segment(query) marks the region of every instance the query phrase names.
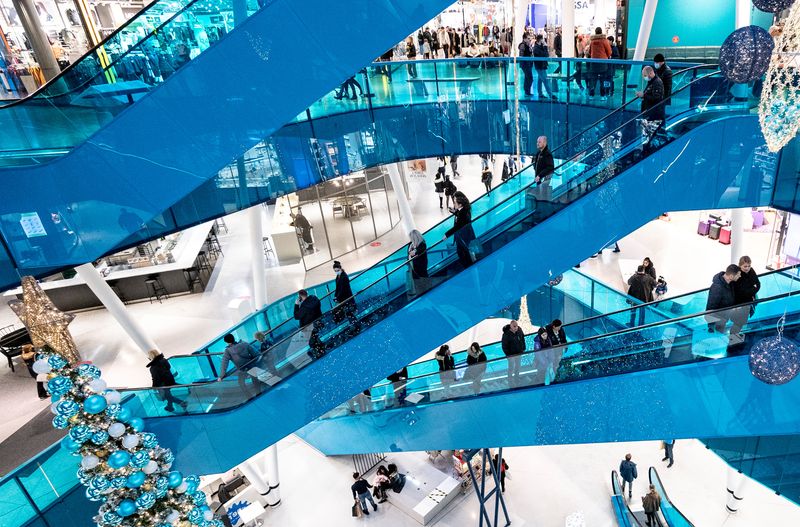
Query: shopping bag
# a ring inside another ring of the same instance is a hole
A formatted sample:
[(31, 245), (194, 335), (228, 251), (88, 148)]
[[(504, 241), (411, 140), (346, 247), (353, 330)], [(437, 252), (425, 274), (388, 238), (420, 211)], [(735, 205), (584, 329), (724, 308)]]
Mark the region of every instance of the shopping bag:
[(354, 517), (361, 517), (363, 513), (358, 502), (357, 502), (353, 504), (351, 512), (353, 518)]

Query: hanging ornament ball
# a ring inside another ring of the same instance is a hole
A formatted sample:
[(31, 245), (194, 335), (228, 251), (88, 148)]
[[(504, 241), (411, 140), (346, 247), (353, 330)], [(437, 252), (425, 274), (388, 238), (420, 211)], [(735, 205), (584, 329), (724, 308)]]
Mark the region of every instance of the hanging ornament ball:
[(58, 355), (51, 354), (47, 356), (47, 360), (53, 370), (58, 370), (62, 369), (68, 365), (67, 361), (62, 357)]
[(91, 380), (88, 384), (89, 387), (93, 392), (98, 394), (105, 391), (107, 388), (107, 383), (103, 379), (98, 378)]
[(720, 47), (719, 66), (724, 76), (729, 80), (736, 83), (746, 83), (758, 79), (767, 71), (774, 46), (774, 41), (767, 31), (760, 27), (751, 25), (738, 29), (729, 35)]
[(135, 513), (137, 508), (133, 500), (127, 499), (123, 499), (120, 503), (115, 512), (120, 516), (125, 517), (129, 516)]
[(140, 487), (144, 483), (146, 479), (146, 475), (140, 471), (136, 471), (127, 478), (126, 482), (126, 486), (133, 489)]
[(108, 433), (111, 437), (116, 438), (120, 437), (125, 433), (126, 429), (125, 425), (119, 422), (115, 422), (108, 427)]
[(65, 436), (61, 441), (61, 446), (66, 450), (70, 452), (75, 452), (79, 450), (81, 446), (80, 444), (76, 442), (68, 436)]
[(77, 414), (80, 410), (80, 406), (77, 402), (70, 400), (64, 400), (56, 403), (56, 409), (58, 414), (69, 418)]
[(187, 492), (188, 488), (186, 481), (184, 481), (174, 489), (178, 494), (182, 494), (186, 492)]
[(142, 432), (144, 429), (144, 422), (141, 418), (135, 417), (136, 418), (131, 418), (128, 422), (128, 423), (134, 431), (138, 432)]
[(116, 417), (118, 420), (123, 422), (127, 422), (131, 419), (132, 415), (132, 413), (128, 408), (122, 407), (118, 413)]
[(139, 443), (139, 436), (135, 434), (127, 434), (122, 439), (122, 446), (125, 448), (130, 450), (135, 448)]
[(67, 392), (71, 389), (73, 385), (72, 381), (68, 378), (62, 376), (58, 376), (54, 378), (49, 380), (47, 384), (47, 390), (55, 397), (59, 397)]
[(87, 470), (91, 470), (95, 468), (100, 463), (100, 459), (96, 455), (90, 454), (82, 457), (81, 464), (82, 468)]
[(210, 521), (214, 519), (214, 515), (212, 511), (208, 510), (205, 510), (203, 514), (204, 514), (204, 520), (206, 521)]
[(128, 465), (130, 461), (130, 454), (123, 450), (118, 450), (110, 455), (108, 459), (108, 464), (111, 468), (116, 469), (120, 469)]
[(143, 450), (139, 450), (134, 453), (131, 457), (130, 465), (136, 468), (143, 468), (148, 464), (150, 460), (150, 456), (148, 452)]
[(168, 474), (168, 478), (169, 488), (174, 488), (178, 487), (181, 483), (183, 479), (182, 474), (178, 471), (173, 471)]
[(52, 369), (48, 361), (44, 359), (40, 359), (35, 361), (32, 367), (33, 371), (38, 374), (45, 374), (49, 373)]
[(200, 478), (196, 475), (190, 475), (186, 477), (185, 476), (184, 481), (187, 485), (187, 492), (192, 493), (196, 492), (200, 484)]
[(175, 510), (171, 510), (171, 512), (165, 517), (165, 521), (170, 524), (174, 524), (180, 518), (180, 514), (176, 511)]
[(69, 420), (65, 416), (58, 415), (53, 418), (52, 423), (55, 429), (64, 429), (68, 428), (69, 424)]
[(91, 438), (91, 442), (98, 446), (103, 445), (109, 440), (109, 435), (105, 430), (101, 430), (94, 433)]
[(142, 509), (143, 510), (148, 509), (154, 506), (156, 502), (156, 497), (154, 493), (150, 492), (144, 492), (136, 499), (135, 503), (138, 509)]
[(784, 10), (789, 8), (794, 2), (794, 0), (751, 0), (754, 6), (761, 11), (769, 13), (777, 13)]
[(103, 396), (99, 395), (93, 395), (85, 399), (83, 406), (85, 412), (91, 414), (98, 414), (102, 412), (106, 409), (107, 405), (107, 401)]
[(751, 348), (749, 362), (750, 369), (753, 375), (763, 382), (773, 385), (781, 385), (787, 383), (796, 377), (800, 371), (800, 348), (793, 342), (781, 336), (775, 336), (762, 339)]
[(93, 433), (93, 430), (89, 427), (85, 425), (78, 425), (70, 430), (69, 435), (72, 439), (78, 443), (83, 443), (89, 440)]
[(158, 469), (158, 464), (155, 460), (150, 460), (142, 469), (142, 471), (146, 474), (151, 474), (157, 471)]
[(204, 520), (203, 515), (203, 511), (198, 507), (194, 507), (196, 508), (191, 509), (187, 515), (188, 520), (193, 524), (200, 525)]
[(95, 379), (100, 377), (101, 373), (100, 369), (96, 366), (91, 364), (81, 364), (77, 369), (79, 375), (90, 378)]
[(121, 395), (118, 391), (114, 390), (108, 390), (104, 395), (108, 404), (110, 405), (119, 404), (121, 401)]
[(142, 445), (146, 448), (150, 449), (154, 448), (158, 446), (158, 442), (155, 434), (151, 433), (141, 433), (141, 439)]

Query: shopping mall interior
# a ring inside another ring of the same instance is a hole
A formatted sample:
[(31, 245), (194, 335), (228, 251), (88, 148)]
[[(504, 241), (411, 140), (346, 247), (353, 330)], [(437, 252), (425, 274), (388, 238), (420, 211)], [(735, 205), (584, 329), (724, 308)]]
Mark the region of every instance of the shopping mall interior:
[(799, 85), (794, 65), (800, 52), (800, 2), (787, 0), (310, 0), (0, 0), (0, 174), (0, 408), (0, 524), (4, 527), (203, 527), (348, 525), (425, 526), (719, 526), (800, 525), (800, 211)]

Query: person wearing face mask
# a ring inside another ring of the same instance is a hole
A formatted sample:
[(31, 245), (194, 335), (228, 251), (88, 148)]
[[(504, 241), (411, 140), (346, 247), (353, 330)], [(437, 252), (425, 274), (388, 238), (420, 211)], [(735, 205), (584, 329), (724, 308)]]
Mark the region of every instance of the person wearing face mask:
[(346, 318), (351, 318), (355, 315), (356, 306), (351, 287), (349, 277), (342, 267), (340, 261), (334, 261), (333, 265), (333, 269), (336, 275), (335, 282), (335, 286), (334, 299), (337, 305), (333, 313), (334, 321), (338, 323)]
[(465, 269), (474, 263), (470, 251), (470, 244), (476, 237), (471, 222), (471, 207), (469, 201), (464, 196), (458, 196), (455, 200), (454, 225), (445, 234), (443, 240), (453, 235), (459, 261)]
[(636, 92), (636, 96), (642, 98), (641, 109), (644, 119), (651, 121), (663, 121), (665, 117), (664, 107), (661, 103), (664, 98), (664, 85), (662, 81), (656, 74), (654, 70), (651, 66), (645, 66), (642, 71), (643, 78), (647, 84), (644, 90)]
[(664, 89), (664, 99), (666, 100), (665, 105), (669, 105), (670, 104), (669, 100), (672, 94), (673, 78), (673, 73), (670, 67), (666, 64), (664, 55), (659, 53), (654, 56), (654, 69), (657, 76), (661, 79)]

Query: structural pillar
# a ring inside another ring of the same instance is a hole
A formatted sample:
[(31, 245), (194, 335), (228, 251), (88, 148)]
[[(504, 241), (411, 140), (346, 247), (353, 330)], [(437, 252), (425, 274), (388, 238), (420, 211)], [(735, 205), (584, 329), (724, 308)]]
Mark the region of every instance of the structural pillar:
[(266, 454), (267, 472), (269, 487), (269, 492), (267, 496), (267, 502), (270, 507), (276, 507), (281, 504), (280, 481), (279, 477), (278, 458), (277, 445), (273, 443), (267, 450)]
[(738, 510), (743, 499), (743, 491), (746, 484), (747, 478), (742, 472), (738, 471), (731, 467), (728, 467), (727, 484), (728, 498), (726, 504), (727, 511), (731, 514), (735, 514)]
[(54, 55), (48, 39), (42, 27), (35, 7), (32, 0), (12, 0), (13, 5), (18, 15), (31, 45), (37, 61), (41, 68), (44, 77), (48, 81), (56, 77), (61, 71)]
[(270, 492), (269, 485), (264, 477), (258, 469), (256, 461), (254, 459), (250, 459), (237, 466), (241, 472), (247, 479), (254, 488), (262, 497), (268, 506), (268, 496)]
[(646, 53), (656, 11), (658, 0), (646, 0), (637, 38), (636, 46), (634, 52), (633, 61), (643, 61)]
[(416, 228), (407, 194), (405, 188), (400, 172), (399, 162), (388, 165), (388, 172), (392, 186), (395, 192), (395, 196), (399, 207), (401, 218), (402, 227), (407, 235)]
[(738, 264), (740, 257), (746, 254), (745, 244), (743, 239), (745, 227), (749, 221), (752, 225), (752, 217), (748, 208), (739, 208), (731, 210), (731, 242), (730, 246), (731, 252), (731, 263)]
[(511, 46), (512, 56), (518, 56), (518, 46), (522, 41), (522, 37), (526, 28), (526, 20), (529, 8), (530, 0), (515, 0), (514, 9), (513, 36), (513, 41)]
[(574, 0), (562, 0), (561, 10), (562, 14), (562, 56), (565, 58), (571, 58), (575, 57), (575, 34), (574, 11)]
[(123, 303), (91, 263), (86, 263), (75, 268), (77, 273), (120, 325), (136, 344), (142, 352), (146, 353), (150, 350), (157, 350), (158, 346), (130, 314)]
[(258, 204), (249, 208), (247, 211), (249, 223), (249, 230), (251, 250), (251, 263), (253, 276), (252, 289), (252, 295), (254, 306), (256, 312), (267, 304), (267, 293), (265, 271), (265, 261), (263, 244), (262, 205)]

